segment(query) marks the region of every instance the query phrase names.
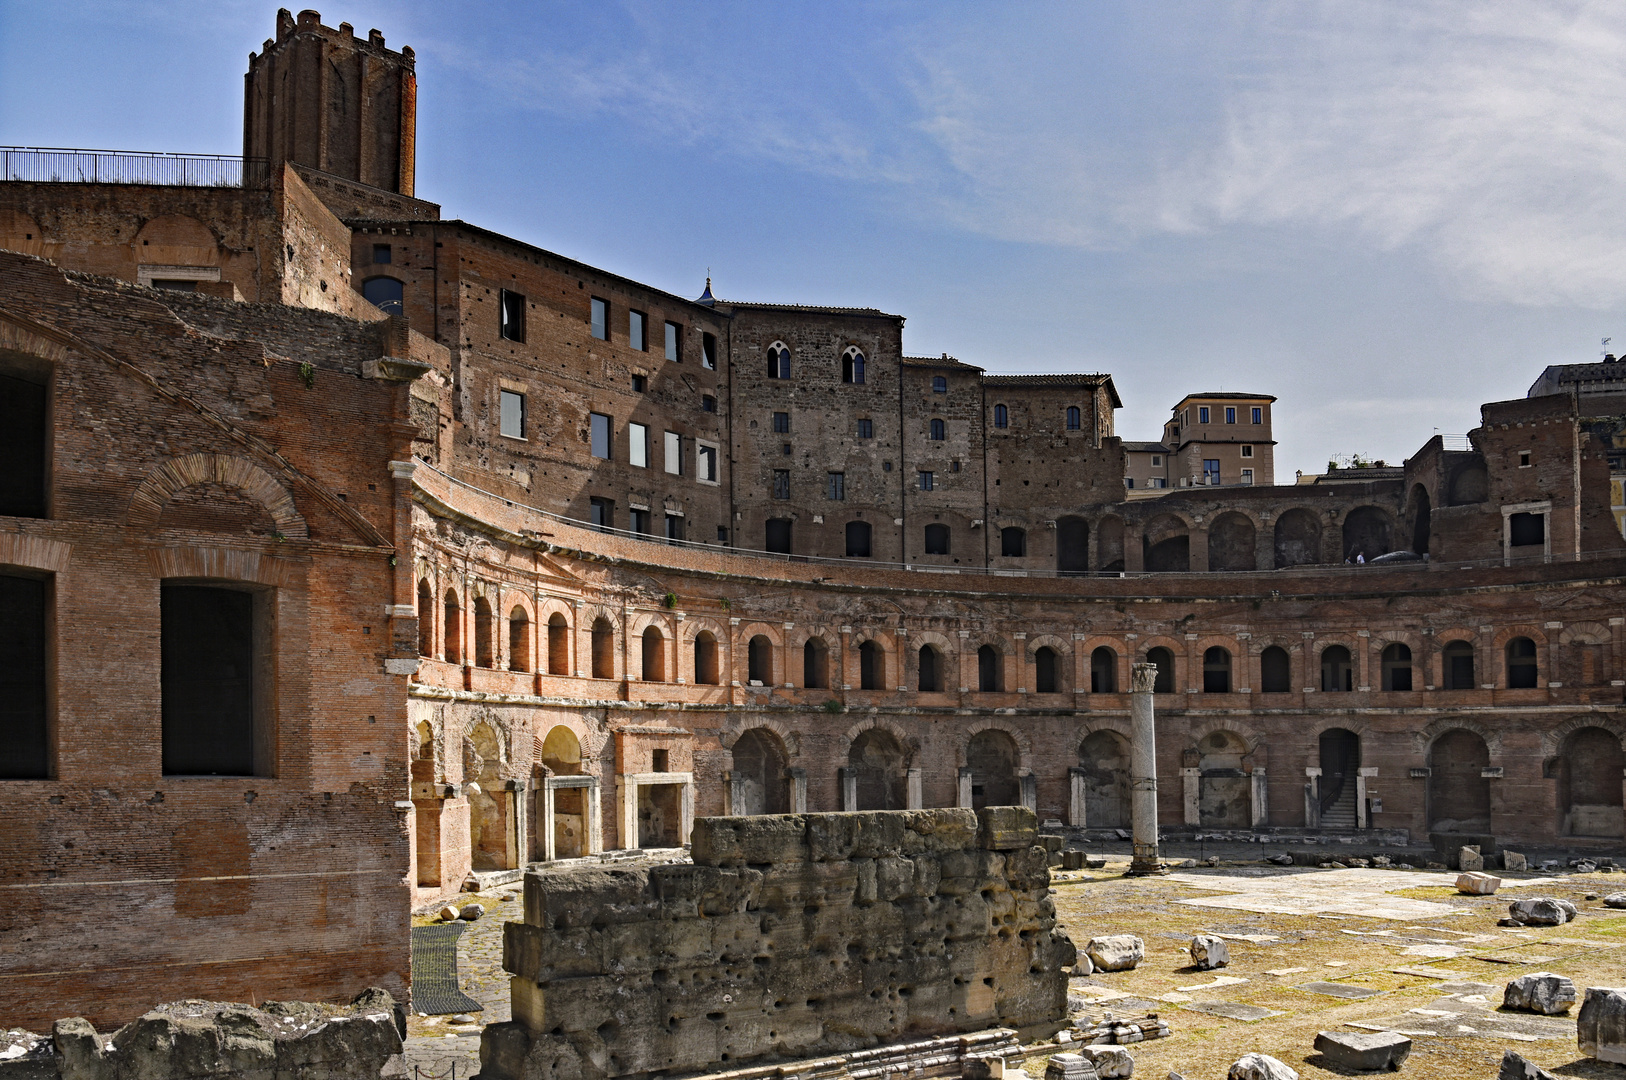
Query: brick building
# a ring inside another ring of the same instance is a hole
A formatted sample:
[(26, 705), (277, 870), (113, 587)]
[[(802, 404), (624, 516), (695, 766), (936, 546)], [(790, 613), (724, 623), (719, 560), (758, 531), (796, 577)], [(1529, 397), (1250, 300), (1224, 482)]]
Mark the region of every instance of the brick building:
[[(244, 159), (10, 157), (0, 189), (0, 373), (8, 387), (0, 566), (9, 642), (1, 807), (28, 826), (0, 837), (0, 931), (24, 943), (0, 959), (0, 1020), (22, 1024), (77, 1011), (111, 1022), (172, 996), (342, 996), (371, 981), (402, 985), (408, 909), (532, 861), (683, 841), (695, 814), (1020, 803), (1081, 828), (1125, 823), (1129, 665), (1157, 662), (1161, 812), (1170, 828), (1401, 829), (1572, 847), (1618, 846), (1622, 835), (1625, 544), (1611, 510), (1626, 395), (1557, 393), (1486, 405), (1466, 445), (1432, 438), (1400, 468), (1276, 488), (1267, 395), (1193, 394), (1160, 444), (1122, 444), (1114, 430), (1118, 393), (1109, 374), (996, 375), (956, 358), (907, 355), (903, 317), (873, 310), (683, 298), (462, 221), (446, 220), (412, 186), (416, 83), (410, 51), (284, 12), (248, 74)], [(238, 757), (169, 761), (165, 743), (205, 746), (223, 724)], [(1125, 490), (1140, 454), (1159, 454), (1167, 488)], [(184, 627), (226, 626), (182, 665)], [(207, 618), (170, 617), (170, 596), (211, 607)], [(152, 913), (186, 919), (184, 934), (154, 935)], [(60, 935), (64, 905), (83, 932)]]

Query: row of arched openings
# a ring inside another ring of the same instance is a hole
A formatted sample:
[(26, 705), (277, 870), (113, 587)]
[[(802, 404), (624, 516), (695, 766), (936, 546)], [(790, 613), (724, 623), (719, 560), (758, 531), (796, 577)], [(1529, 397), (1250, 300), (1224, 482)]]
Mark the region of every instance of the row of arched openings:
[[(865, 384), (867, 380), (867, 360), (862, 350), (855, 345), (845, 348), (841, 357), (841, 382), (848, 384)], [(766, 374), (769, 379), (790, 379), (792, 375), (792, 354), (790, 348), (782, 341), (775, 341), (766, 350)]]

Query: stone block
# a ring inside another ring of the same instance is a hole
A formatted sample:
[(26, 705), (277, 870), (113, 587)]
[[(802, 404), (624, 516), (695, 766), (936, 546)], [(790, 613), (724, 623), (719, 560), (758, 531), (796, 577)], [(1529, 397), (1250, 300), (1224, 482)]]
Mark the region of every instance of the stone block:
[(1550, 897), (1534, 897), (1514, 901), (1509, 908), (1509, 919), (1520, 925), (1562, 925), (1575, 917), (1576, 912), (1573, 904)]
[(1523, 871), (1527, 869), (1527, 863), (1526, 856), (1520, 853), (1503, 850), (1502, 854), (1502, 868), (1507, 871)]
[(650, 886), (648, 869), (639, 868), (575, 868), (568, 870), (527, 873), (524, 882), (524, 903), (525, 921), (532, 925), (563, 929), (620, 922), (636, 922), (658, 917), (659, 901)]
[(1102, 971), (1133, 970), (1145, 956), (1144, 942), (1137, 936), (1124, 934), (1091, 938), (1084, 951), (1096, 969)]
[(1081, 850), (1069, 849), (1060, 853), (1061, 861), (1060, 865), (1063, 870), (1076, 871), (1083, 869), (1085, 865), (1086, 853)]
[(1577, 1001), (1576, 987), (1569, 978), (1551, 972), (1538, 972), (1524, 975), (1510, 981), (1504, 989), (1504, 1008), (1550, 1015), (1557, 1015), (1568, 1011)]
[(1033, 810), (1020, 806), (985, 807), (977, 812), (978, 824), (977, 844), (983, 849), (998, 851), (1021, 850), (1034, 846), (1037, 840), (1038, 820)]
[(1614, 909), (1626, 909), (1626, 892), (1616, 892), (1603, 897), (1603, 903), (1606, 907)]
[(1477, 846), (1465, 846), (1459, 849), (1457, 861), (1457, 870), (1464, 872), (1475, 872), (1484, 870), (1484, 859)]
[(807, 815), (789, 814), (697, 818), (691, 836), (691, 854), (694, 864), (708, 866), (737, 866), (801, 861), (808, 858), (806, 841)]
[(1488, 873), (1476, 871), (1464, 871), (1457, 876), (1456, 887), (1459, 893), (1471, 895), (1492, 895), (1497, 891), (1501, 883), (1501, 879)]
[(1086, 1046), (1079, 1049), (1078, 1054), (1092, 1064), (1098, 1076), (1104, 1080), (1115, 1080), (1132, 1077), (1133, 1072), (1133, 1059), (1127, 1050), (1117, 1046)]
[(1577, 1038), (1580, 1052), (1596, 1059), (1626, 1066), (1626, 988), (1588, 987), (1577, 1020)]
[(1412, 1039), (1393, 1031), (1351, 1033), (1323, 1031), (1318, 1034), (1313, 1047), (1324, 1056), (1325, 1061), (1338, 1069), (1361, 1072), (1372, 1071), (1398, 1071), (1412, 1049)]
[(1106, 865), (1106, 855), (1087, 855), (1085, 858), (1085, 867), (1091, 869), (1104, 869)]
[(1232, 1064), (1227, 1075), (1227, 1080), (1299, 1080), (1299, 1074), (1284, 1063), (1273, 1057), (1258, 1053), (1248, 1053)]
[(1099, 1074), (1091, 1061), (1076, 1053), (1062, 1053), (1051, 1056), (1046, 1066), (1043, 1080), (1098, 1080)]
[(1505, 1051), (1496, 1080), (1561, 1080), (1558, 1076), (1535, 1065), (1513, 1051)]
[(56, 1021), (53, 1026), (52, 1039), (60, 1064), (61, 1075), (72, 1080), (110, 1080), (112, 1073), (110, 1065), (105, 1059), (104, 1049), (93, 1026), (84, 1018), (68, 1018)]
[(1194, 966), (1203, 970), (1211, 970), (1227, 966), (1229, 962), (1228, 945), (1222, 938), (1208, 935), (1199, 935), (1192, 938), (1188, 948)]
[(979, 823), (976, 812), (965, 808), (942, 808), (905, 812), (908, 834), (904, 838), (904, 854), (911, 855), (918, 853), (939, 853), (964, 850), (975, 845), (978, 837)]

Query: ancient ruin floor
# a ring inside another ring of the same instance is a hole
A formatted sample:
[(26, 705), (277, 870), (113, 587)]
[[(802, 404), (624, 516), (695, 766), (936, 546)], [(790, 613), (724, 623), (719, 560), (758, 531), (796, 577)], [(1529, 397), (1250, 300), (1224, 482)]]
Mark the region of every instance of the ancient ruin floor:
[[(1415, 1047), (1402, 1075), (1431, 1080), (1493, 1077), (1506, 1048), (1564, 1076), (1620, 1079), (1620, 1069), (1579, 1057), (1573, 1015), (1551, 1018), (1499, 1011), (1502, 987), (1519, 974), (1548, 969), (1568, 976), (1580, 987), (1626, 982), (1626, 915), (1584, 898), (1626, 889), (1626, 874), (1562, 875), (1506, 874), (1499, 895), (1473, 898), (1455, 893), (1452, 873), (1401, 870), (1277, 868), (1249, 862), (1175, 871), (1165, 878), (1125, 879), (1126, 859), (1111, 858), (1105, 871), (1057, 872), (1053, 889), (1060, 919), (1081, 949), (1091, 936), (1129, 932), (1144, 938), (1148, 956), (1135, 971), (1075, 977), (1069, 987), (1074, 1017), (1098, 1019), (1105, 1010), (1125, 1018), (1155, 1011), (1171, 1023), (1173, 1037), (1132, 1046), (1137, 1075), (1161, 1080), (1172, 1069), (1193, 1080), (1222, 1077), (1230, 1063), (1249, 1049), (1271, 1053), (1310, 1078), (1343, 1075), (1323, 1067), (1311, 1048), (1317, 1031), (1392, 1028), (1411, 1034)], [(508, 980), (501, 968), (502, 922), (522, 918), (517, 885), (460, 900), (486, 904), (488, 915), (469, 926), (459, 942), (462, 989), (487, 1006), (474, 1025), (453, 1024), (450, 1017), (411, 1017), (407, 1066), (424, 1079), (476, 1073), (480, 1025), (508, 1019)], [(1514, 929), (1497, 927), (1511, 898), (1547, 894), (1575, 901), (1582, 915), (1564, 927)], [(1222, 934), (1229, 941), (1231, 965), (1214, 972), (1193, 971), (1184, 950), (1192, 934)], [(1035, 1043), (1024, 1068), (1042, 1077), (1046, 1057), (1062, 1047)]]

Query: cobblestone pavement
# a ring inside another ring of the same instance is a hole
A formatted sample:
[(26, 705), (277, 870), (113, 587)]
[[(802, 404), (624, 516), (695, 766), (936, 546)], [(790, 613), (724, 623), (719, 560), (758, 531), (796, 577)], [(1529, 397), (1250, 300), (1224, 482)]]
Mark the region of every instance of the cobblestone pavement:
[[(409, 1019), (405, 1055), (407, 1074), (415, 1080), (452, 1079), (454, 1066), (456, 1080), (465, 1080), (479, 1071), (479, 1036), (483, 1025), (510, 1020), (509, 976), (502, 969), (503, 923), (522, 920), (523, 908), (519, 884), (508, 887), (458, 897), (458, 906), (479, 902), (488, 910), (482, 918), (470, 924), (458, 941), (458, 970), (461, 989), (484, 1006), (473, 1024), (455, 1025), (451, 1016), (427, 1017), (413, 1014)], [(414, 917), (414, 925), (423, 925), (438, 920)]]

